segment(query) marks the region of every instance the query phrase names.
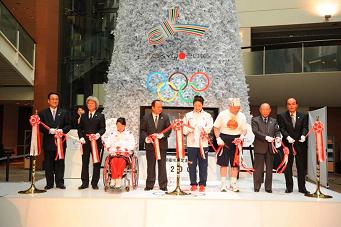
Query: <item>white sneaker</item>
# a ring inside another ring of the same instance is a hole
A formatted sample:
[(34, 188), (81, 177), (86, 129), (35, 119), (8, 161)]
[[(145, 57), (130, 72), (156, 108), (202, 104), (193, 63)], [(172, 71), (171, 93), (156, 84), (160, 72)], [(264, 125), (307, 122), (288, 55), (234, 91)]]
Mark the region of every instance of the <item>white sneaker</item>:
[(121, 179), (116, 179), (116, 186), (117, 188), (121, 188)]
[(111, 179), (110, 182), (110, 187), (115, 187), (115, 179)]
[(220, 190), (222, 192), (227, 192), (227, 189), (226, 182), (222, 182)]
[(236, 184), (231, 184), (230, 186), (230, 190), (234, 192), (239, 192), (239, 190)]

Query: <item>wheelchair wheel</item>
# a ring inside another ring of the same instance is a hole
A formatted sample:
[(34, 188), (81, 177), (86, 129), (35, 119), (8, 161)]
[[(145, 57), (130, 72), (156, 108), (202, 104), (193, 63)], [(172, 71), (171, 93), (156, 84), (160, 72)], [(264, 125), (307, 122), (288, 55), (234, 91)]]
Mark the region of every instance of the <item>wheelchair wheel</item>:
[(137, 189), (138, 185), (139, 173), (139, 165), (137, 156), (134, 155), (133, 157), (131, 171), (131, 177), (132, 183), (131, 181), (132, 187), (133, 189)]
[(107, 191), (109, 187), (110, 181), (110, 165), (109, 160), (110, 162), (110, 157), (108, 156), (107, 158), (106, 156), (105, 163), (103, 171), (103, 180), (104, 190)]

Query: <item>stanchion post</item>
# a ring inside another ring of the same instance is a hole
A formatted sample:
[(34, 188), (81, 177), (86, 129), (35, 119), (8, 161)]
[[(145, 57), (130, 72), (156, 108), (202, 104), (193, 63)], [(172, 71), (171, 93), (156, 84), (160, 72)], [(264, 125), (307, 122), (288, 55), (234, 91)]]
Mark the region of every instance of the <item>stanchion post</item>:
[(181, 169), (180, 163), (180, 159), (178, 156), (177, 161), (177, 171), (176, 186), (175, 190), (171, 192), (166, 192), (167, 195), (177, 195), (175, 196), (182, 195), (190, 195), (190, 193), (187, 193), (181, 190), (180, 185), (180, 167)]
[(18, 193), (22, 194), (26, 194), (43, 193), (47, 191), (45, 190), (37, 189), (35, 185), (35, 175), (36, 161), (36, 157), (34, 156), (31, 157), (32, 163), (32, 168), (31, 181), (31, 185), (28, 189), (23, 191), (19, 191)]

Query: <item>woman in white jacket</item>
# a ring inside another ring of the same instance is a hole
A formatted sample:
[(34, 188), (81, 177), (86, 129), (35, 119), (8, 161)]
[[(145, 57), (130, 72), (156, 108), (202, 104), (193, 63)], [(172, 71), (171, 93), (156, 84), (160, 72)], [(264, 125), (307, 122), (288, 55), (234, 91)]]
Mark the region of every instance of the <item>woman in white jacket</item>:
[[(211, 130), (213, 126), (213, 120), (211, 114), (203, 110), (203, 106), (204, 100), (202, 96), (195, 96), (193, 102), (193, 111), (186, 113), (186, 114), (183, 120), (185, 125), (189, 125), (191, 127), (184, 127), (184, 134), (187, 135), (187, 143), (188, 163), (191, 187), (191, 191), (197, 191), (197, 185), (199, 184), (199, 191), (204, 193), (207, 179), (208, 157), (208, 144), (207, 135)], [(199, 166), (199, 183), (197, 181), (197, 166)]]
[(114, 130), (112, 134), (108, 137), (106, 146), (109, 148), (108, 151), (110, 154), (116, 156), (111, 159), (110, 165), (111, 173), (111, 179), (110, 186), (117, 188), (121, 188), (121, 182), (122, 176), (126, 167), (126, 160), (121, 156), (116, 154), (122, 154), (129, 155), (134, 150), (135, 146), (135, 140), (133, 135), (130, 131), (125, 130), (126, 122), (125, 118), (117, 118), (116, 125), (116, 130)]

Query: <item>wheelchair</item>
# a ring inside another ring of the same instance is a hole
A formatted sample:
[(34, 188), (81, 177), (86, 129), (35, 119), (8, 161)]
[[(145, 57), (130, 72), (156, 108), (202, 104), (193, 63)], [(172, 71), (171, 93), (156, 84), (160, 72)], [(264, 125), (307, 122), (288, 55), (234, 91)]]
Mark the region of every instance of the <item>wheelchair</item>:
[[(123, 189), (127, 192), (131, 190), (131, 189), (135, 190), (138, 186), (139, 172), (139, 166), (138, 159), (135, 153), (134, 152), (124, 151), (118, 151), (111, 153), (106, 157), (103, 172), (103, 178), (104, 190), (106, 191), (111, 190), (118, 191), (122, 191)], [(126, 166), (123, 173), (122, 180), (122, 185), (120, 189), (110, 187), (111, 177), (111, 170), (110, 166), (111, 160), (114, 158), (123, 158), (126, 162)]]

